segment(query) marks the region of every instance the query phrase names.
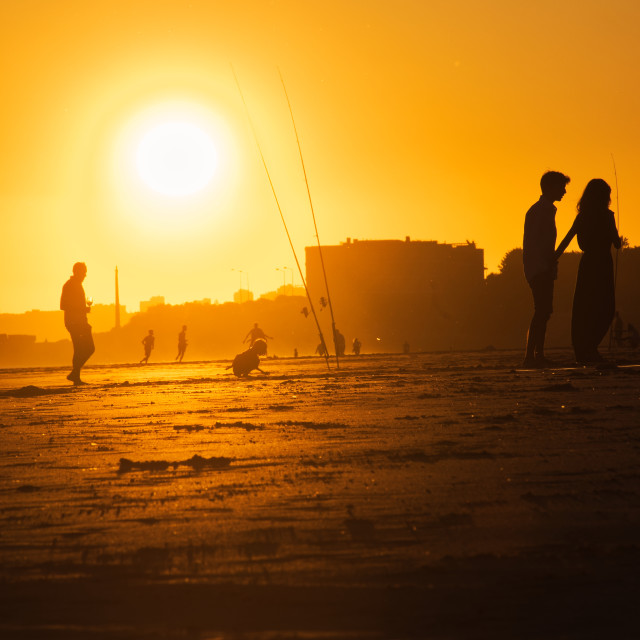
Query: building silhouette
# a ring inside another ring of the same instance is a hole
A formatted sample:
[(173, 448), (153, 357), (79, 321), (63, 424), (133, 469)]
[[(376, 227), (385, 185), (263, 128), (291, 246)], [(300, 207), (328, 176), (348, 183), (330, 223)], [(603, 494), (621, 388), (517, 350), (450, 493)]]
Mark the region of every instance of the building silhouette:
[[(347, 240), (339, 245), (321, 247), (336, 322), (348, 339), (358, 336), (368, 351), (375, 343), (381, 351), (400, 350), (406, 340), (417, 349), (465, 348), (469, 340), (471, 304), (482, 295), (484, 280), (484, 251), (471, 242), (450, 244), (433, 241), (413, 241), (407, 236), (405, 240)], [(306, 247), (306, 280), (314, 305), (319, 302), (320, 316), (324, 307), (322, 298), (327, 296), (318, 246)]]
[(242, 288), (233, 293), (233, 299), (234, 303), (240, 303), (249, 302), (254, 300), (254, 296), (253, 292), (247, 289)]
[(146, 311), (153, 307), (165, 305), (165, 300), (164, 296), (153, 296), (148, 300), (140, 301), (139, 305), (139, 309), (141, 313)]
[(278, 287), (275, 291), (271, 291), (261, 294), (260, 297), (262, 299), (274, 300), (280, 296), (300, 296), (304, 297), (306, 294), (304, 287), (300, 286), (295, 286), (291, 284), (287, 284)]

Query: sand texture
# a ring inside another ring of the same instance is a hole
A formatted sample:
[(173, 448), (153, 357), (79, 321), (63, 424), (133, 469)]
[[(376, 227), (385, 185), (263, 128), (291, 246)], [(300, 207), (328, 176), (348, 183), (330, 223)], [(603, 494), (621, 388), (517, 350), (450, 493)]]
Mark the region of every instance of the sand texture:
[[(87, 367), (82, 376), (92, 384), (74, 389), (65, 379), (66, 369), (4, 370), (0, 378), (0, 638), (193, 638), (307, 638), (640, 638), (640, 367), (631, 364), (611, 371), (586, 368), (517, 372), (518, 352), (492, 353), (352, 357), (328, 371), (323, 359), (262, 360), (268, 375), (237, 380), (222, 362)], [(550, 355), (569, 361), (569, 352)]]

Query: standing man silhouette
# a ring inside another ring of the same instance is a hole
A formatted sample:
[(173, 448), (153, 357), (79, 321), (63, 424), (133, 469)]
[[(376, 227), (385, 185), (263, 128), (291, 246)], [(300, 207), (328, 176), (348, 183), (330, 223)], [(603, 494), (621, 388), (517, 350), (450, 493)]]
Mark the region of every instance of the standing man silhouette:
[(72, 270), (73, 274), (63, 286), (60, 304), (60, 309), (64, 311), (64, 324), (70, 334), (74, 350), (72, 364), (73, 368), (67, 378), (76, 385), (86, 384), (80, 379), (80, 372), (82, 367), (94, 352), (95, 348), (91, 328), (87, 320), (87, 315), (90, 311), (91, 305), (87, 301), (82, 284), (86, 276), (87, 268), (85, 263), (79, 262), (74, 264)]
[(178, 335), (178, 353), (175, 359), (179, 362), (182, 362), (186, 349), (187, 345), (186, 334), (187, 326), (183, 324), (182, 331)]
[(152, 350), (153, 350), (155, 342), (155, 338), (153, 330), (149, 330), (148, 335), (141, 341), (144, 347), (144, 351), (145, 355), (139, 362), (147, 364)]
[(537, 202), (533, 204), (527, 212), (525, 219), (523, 243), (523, 260), (525, 276), (532, 291), (534, 303), (534, 312), (528, 332), (525, 358), (522, 367), (527, 368), (541, 368), (552, 365), (544, 354), (544, 346), (547, 323), (553, 310), (553, 301), (554, 283), (557, 276), (557, 260), (555, 254), (555, 245), (557, 234), (555, 219), (557, 209), (554, 203), (560, 201), (566, 193), (566, 186), (570, 181), (569, 177), (559, 172), (549, 171), (542, 176), (540, 183), (542, 194)]
[(265, 340), (265, 342), (269, 339), (274, 339), (270, 336), (267, 336), (263, 330), (259, 327), (257, 321), (253, 327), (248, 333), (244, 339), (242, 343), (249, 341), (250, 348), (254, 343), (254, 342), (259, 339)]
[(344, 357), (345, 353), (346, 343), (344, 335), (341, 333), (337, 327), (334, 327), (334, 344), (336, 351), (337, 357)]

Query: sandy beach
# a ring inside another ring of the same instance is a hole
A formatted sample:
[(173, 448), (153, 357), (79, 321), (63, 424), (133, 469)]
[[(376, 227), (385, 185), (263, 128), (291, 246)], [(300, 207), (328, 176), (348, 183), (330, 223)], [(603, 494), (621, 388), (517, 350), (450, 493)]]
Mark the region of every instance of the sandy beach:
[[(202, 640), (217, 638), (637, 638), (640, 555), (640, 367), (631, 363), (609, 371), (589, 367), (517, 372), (520, 352), (499, 352), (368, 356), (343, 360), (339, 370), (317, 358), (263, 360), (266, 375), (237, 380), (222, 362), (87, 367), (82, 374), (88, 385), (75, 388), (65, 381), (67, 368), (0, 371), (0, 634), (4, 638), (186, 638)], [(569, 351), (550, 352), (550, 356), (569, 363)]]

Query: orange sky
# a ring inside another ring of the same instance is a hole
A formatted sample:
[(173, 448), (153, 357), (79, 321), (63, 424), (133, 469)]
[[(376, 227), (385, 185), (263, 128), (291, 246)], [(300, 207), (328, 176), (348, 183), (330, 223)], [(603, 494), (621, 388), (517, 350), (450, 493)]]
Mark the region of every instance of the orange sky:
[[(0, 60), (3, 82), (0, 125), (0, 202), (2, 217), (0, 312), (58, 308), (60, 290), (75, 261), (86, 261), (89, 271), (84, 290), (98, 302), (113, 303), (113, 269), (120, 267), (121, 301), (135, 311), (139, 300), (162, 294), (170, 304), (204, 298), (231, 300), (243, 269), (257, 295), (283, 284), (281, 268), (295, 266), (230, 69), (233, 63), (243, 88), (299, 255), (315, 241), (295, 140), (277, 70), (283, 71), (296, 118), (323, 244), (336, 244), (348, 237), (364, 239), (411, 238), (455, 242), (475, 240), (485, 251), (486, 267), (495, 270), (505, 252), (521, 244), (524, 212), (538, 196), (538, 179), (547, 168), (566, 172), (573, 178), (557, 216), (559, 234), (570, 226), (578, 197), (589, 178), (601, 177), (614, 184), (611, 154), (615, 154), (620, 189), (621, 231), (634, 246), (639, 240), (638, 132), (640, 47), (637, 36), (640, 6), (635, 0), (540, 0), (533, 2), (506, 0), (293, 0), (214, 2), (210, 0), (3, 0), (0, 6)], [(211, 185), (195, 197), (171, 198), (152, 193), (142, 185), (130, 160), (137, 141), (151, 124), (176, 115), (205, 125), (218, 148), (218, 171)]]

